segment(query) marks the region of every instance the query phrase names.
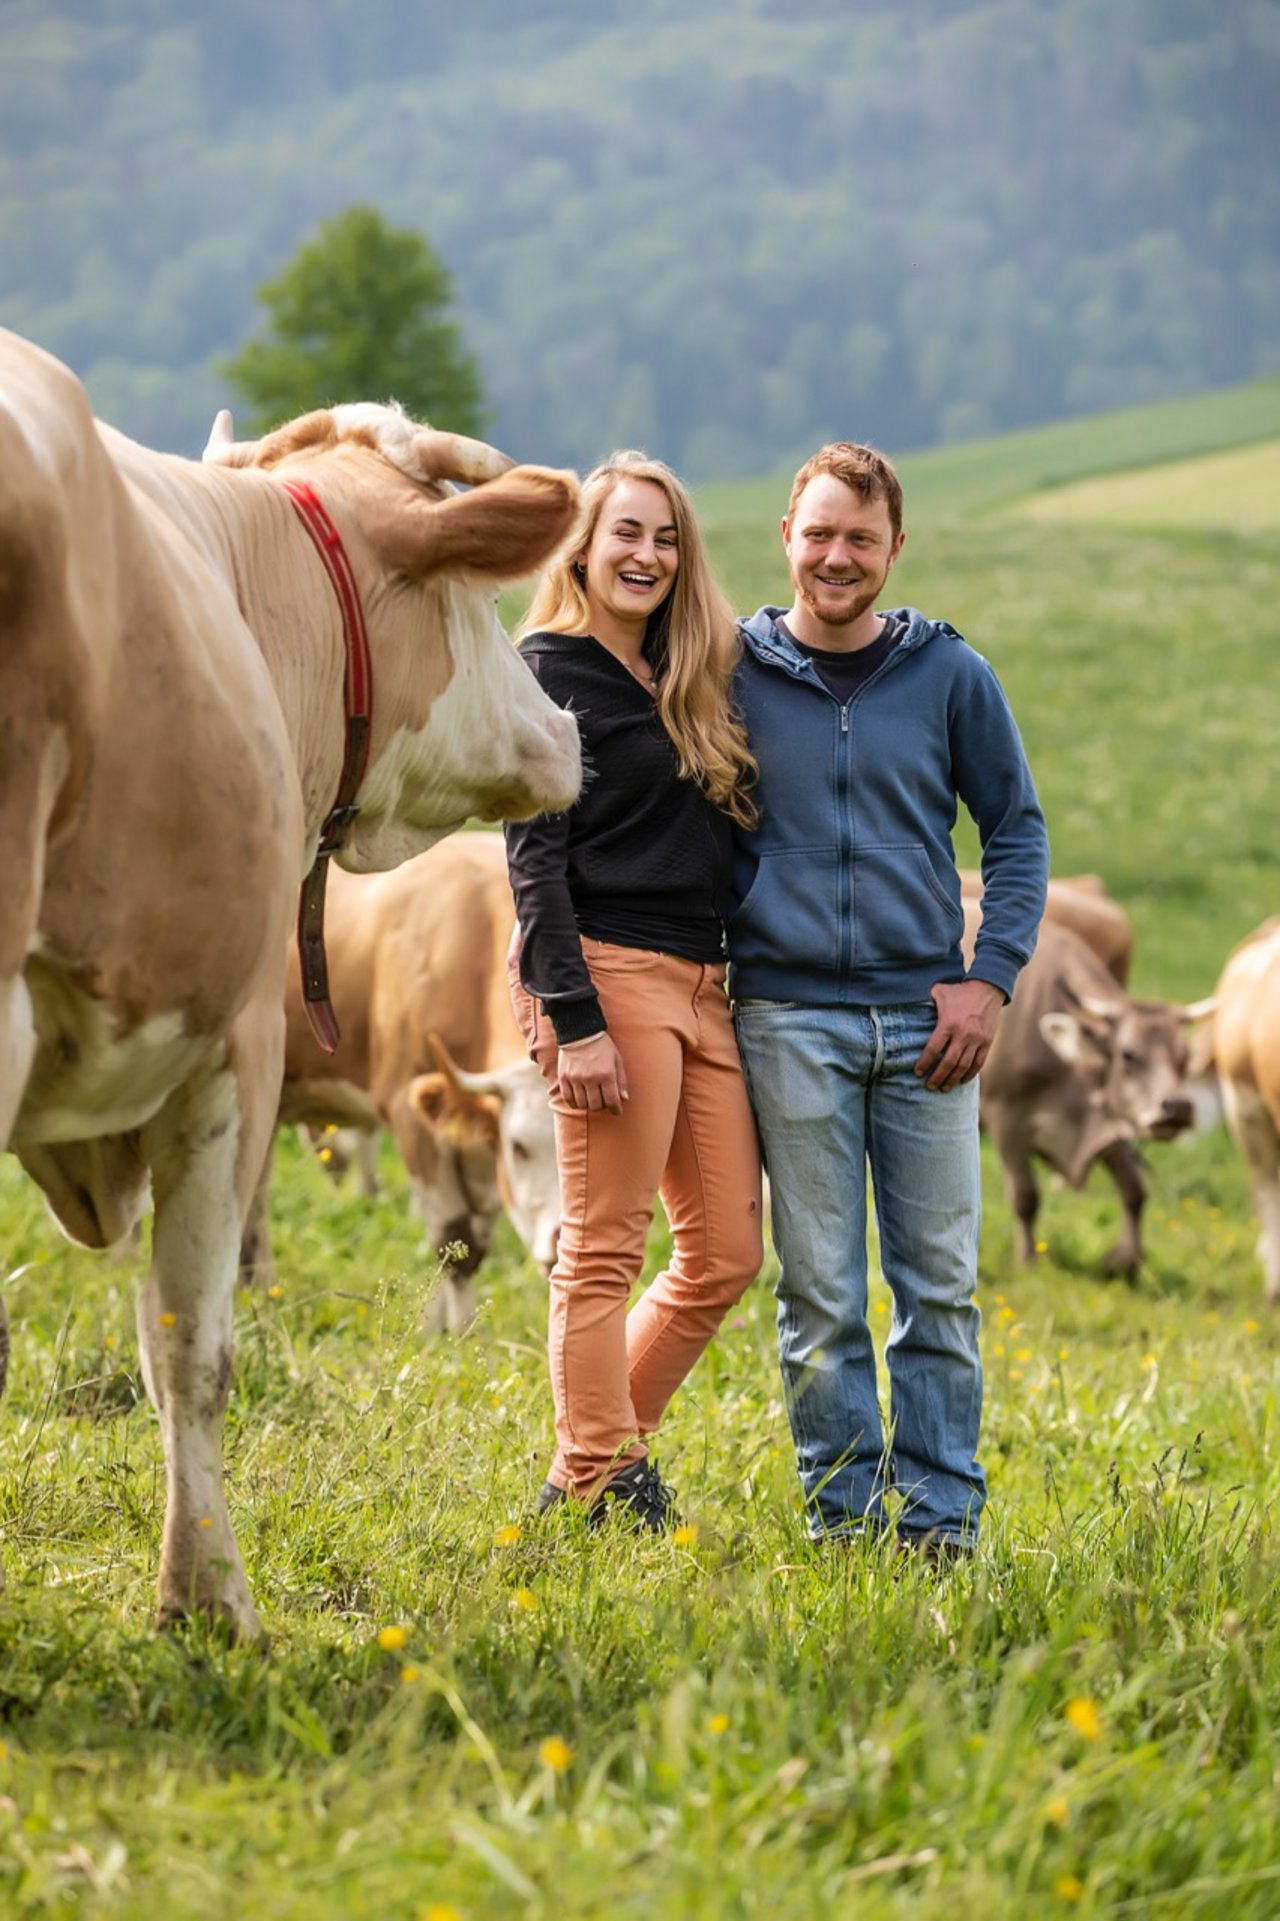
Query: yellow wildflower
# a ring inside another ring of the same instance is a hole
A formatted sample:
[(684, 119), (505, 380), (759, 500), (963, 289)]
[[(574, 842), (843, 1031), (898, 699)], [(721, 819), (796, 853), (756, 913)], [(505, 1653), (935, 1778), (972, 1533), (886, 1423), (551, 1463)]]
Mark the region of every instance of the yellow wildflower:
[(718, 1737), (728, 1731), (730, 1724), (730, 1717), (724, 1713), (717, 1713), (711, 1717), (708, 1723), (708, 1733), (714, 1737)]
[(1066, 1875), (1058, 1878), (1055, 1884), (1055, 1890), (1062, 1899), (1074, 1903), (1080, 1899), (1084, 1891), (1083, 1884), (1076, 1875)]
[(171, 1312), (164, 1312), (159, 1317), (160, 1325), (165, 1328), (171, 1328), (176, 1325), (176, 1315)]
[(543, 1765), (556, 1775), (565, 1774), (573, 1764), (573, 1750), (560, 1736), (548, 1736), (541, 1741), (538, 1748), (538, 1756)]
[(392, 1653), (400, 1651), (407, 1644), (408, 1632), (404, 1626), (392, 1623), (380, 1629), (377, 1636), (377, 1644), (382, 1651)]
[(686, 1522), (676, 1527), (672, 1537), (674, 1544), (679, 1547), (691, 1547), (697, 1544), (699, 1536), (699, 1528), (696, 1522)]
[(526, 1587), (520, 1587), (515, 1591), (510, 1605), (519, 1610), (532, 1613), (536, 1611), (538, 1606), (537, 1598), (533, 1591)]
[(1045, 1812), (1046, 1819), (1052, 1824), (1059, 1827), (1065, 1826), (1069, 1817), (1069, 1803), (1065, 1795), (1060, 1794), (1052, 1797), (1046, 1805)]
[(1082, 1739), (1090, 1741), (1098, 1739), (1102, 1731), (1099, 1713), (1095, 1701), (1087, 1697), (1077, 1697), (1068, 1702), (1065, 1711), (1065, 1717), (1071, 1727)]
[(496, 1530), (493, 1539), (495, 1545), (502, 1547), (512, 1547), (519, 1543), (522, 1536), (522, 1527), (518, 1524), (508, 1524)]
[(1254, 1319), (1247, 1319), (1244, 1323), (1244, 1331), (1251, 1335), (1256, 1334), (1259, 1330), (1260, 1323)]
[(416, 1665), (408, 1664), (401, 1669), (401, 1681), (405, 1684), (412, 1684), (420, 1678), (420, 1670)]
[(461, 1912), (455, 1907), (449, 1904), (432, 1903), (420, 1910), (419, 1921), (464, 1921)]

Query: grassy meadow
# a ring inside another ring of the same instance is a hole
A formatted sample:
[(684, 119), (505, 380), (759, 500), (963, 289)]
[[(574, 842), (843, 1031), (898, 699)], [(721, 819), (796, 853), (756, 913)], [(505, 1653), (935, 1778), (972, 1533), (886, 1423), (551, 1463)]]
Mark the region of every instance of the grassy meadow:
[[(0, 1163), (0, 1222), (13, 1341), (0, 1512), (8, 1590), (0, 1605), (0, 1914), (199, 1917), (699, 1917), (1270, 1916), (1280, 1911), (1277, 1799), (1280, 1325), (1264, 1308), (1245, 1173), (1222, 1130), (1150, 1152), (1149, 1264), (1132, 1288), (1098, 1278), (1118, 1209), (1101, 1173), (1082, 1195), (1047, 1190), (1038, 1269), (1021, 1273), (993, 1160), (981, 1263), (990, 1505), (976, 1565), (942, 1574), (871, 1550), (821, 1551), (804, 1540), (775, 1368), (768, 1269), (675, 1403), (658, 1451), (688, 1524), (664, 1541), (529, 1520), (551, 1438), (542, 1346), (545, 1288), (508, 1235), (486, 1266), (482, 1318), (465, 1341), (427, 1338), (422, 1307), (437, 1278), (407, 1218), (401, 1172), (384, 1144), (385, 1198), (362, 1203), (285, 1140), (276, 1200), (277, 1284), (242, 1296), (227, 1453), (233, 1517), (273, 1647), (265, 1658), (200, 1631), (158, 1638), (148, 1624), (164, 1485), (156, 1421), (138, 1392), (132, 1303), (138, 1256), (96, 1260), (63, 1242), (14, 1162)], [(1052, 516), (1044, 488), (1275, 438), (1276, 387), (1172, 409), (1052, 430), (1009, 443), (1003, 478), (998, 442), (907, 462), (909, 539), (894, 593), (951, 619), (997, 666), (1018, 713), (1046, 805), (1058, 872), (1097, 871), (1135, 916), (1138, 988), (1188, 999), (1209, 992), (1230, 946), (1280, 903), (1274, 663), (1280, 632), (1280, 529)], [(711, 490), (705, 509), (718, 564), (739, 605), (783, 598), (779, 484)], [(872, 1318), (887, 1331), (888, 1293), (877, 1281)]]

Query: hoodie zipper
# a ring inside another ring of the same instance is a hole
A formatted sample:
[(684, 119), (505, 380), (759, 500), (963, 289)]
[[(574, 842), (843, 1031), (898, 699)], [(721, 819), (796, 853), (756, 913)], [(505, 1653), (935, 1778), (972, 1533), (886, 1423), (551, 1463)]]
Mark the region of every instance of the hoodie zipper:
[(777, 667), (792, 678), (813, 687), (836, 705), (839, 716), (839, 745), (836, 780), (839, 932), (838, 967), (842, 986), (848, 983), (852, 970), (853, 926), (853, 839), (850, 803), (852, 736), (849, 717), (852, 707), (894, 665), (917, 651), (920, 643), (904, 651), (900, 643), (855, 693), (843, 704), (823, 683), (811, 661), (804, 660), (797, 666), (791, 659), (766, 645), (754, 656), (765, 665)]

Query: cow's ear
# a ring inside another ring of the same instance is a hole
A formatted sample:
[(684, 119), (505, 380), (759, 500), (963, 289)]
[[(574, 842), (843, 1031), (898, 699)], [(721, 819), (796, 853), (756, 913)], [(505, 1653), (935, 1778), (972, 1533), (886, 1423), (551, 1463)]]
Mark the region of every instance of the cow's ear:
[(438, 1072), (420, 1074), (410, 1084), (407, 1095), (410, 1106), (419, 1117), (432, 1127), (439, 1126), (445, 1119), (450, 1108), (456, 1104), (456, 1095), (446, 1075)]
[(406, 1095), (413, 1110), (449, 1144), (458, 1147), (497, 1144), (501, 1097), (462, 1094), (446, 1074), (433, 1072), (416, 1076), (410, 1085)]
[(1067, 1064), (1087, 1074), (1096, 1074), (1105, 1071), (1108, 1061), (1107, 1051), (1100, 1043), (1099, 1034), (1074, 1016), (1063, 1012), (1047, 1012), (1039, 1017), (1039, 1031), (1054, 1053)]
[(389, 503), (369, 532), (388, 563), (408, 575), (463, 574), (497, 584), (517, 580), (537, 571), (573, 530), (578, 506), (578, 487), (575, 474), (536, 467), (519, 467), (478, 487), (434, 501), (422, 495)]

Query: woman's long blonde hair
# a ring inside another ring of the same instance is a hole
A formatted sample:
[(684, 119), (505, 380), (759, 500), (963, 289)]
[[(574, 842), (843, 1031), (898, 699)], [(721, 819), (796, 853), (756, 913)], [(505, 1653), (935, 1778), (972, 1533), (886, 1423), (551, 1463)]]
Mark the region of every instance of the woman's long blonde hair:
[(658, 713), (675, 747), (681, 776), (697, 781), (712, 802), (743, 827), (755, 826), (759, 813), (749, 794), (759, 774), (731, 695), (731, 678), (742, 648), (730, 604), (712, 574), (688, 493), (671, 468), (636, 450), (619, 450), (591, 472), (582, 486), (580, 518), (571, 539), (540, 576), (529, 610), (517, 629), (519, 639), (536, 631), (581, 634), (591, 631), (584, 579), (577, 570), (592, 539), (603, 507), (620, 478), (654, 481), (667, 495), (676, 529), (679, 564), (672, 591), (650, 618), (646, 647), (654, 672)]

